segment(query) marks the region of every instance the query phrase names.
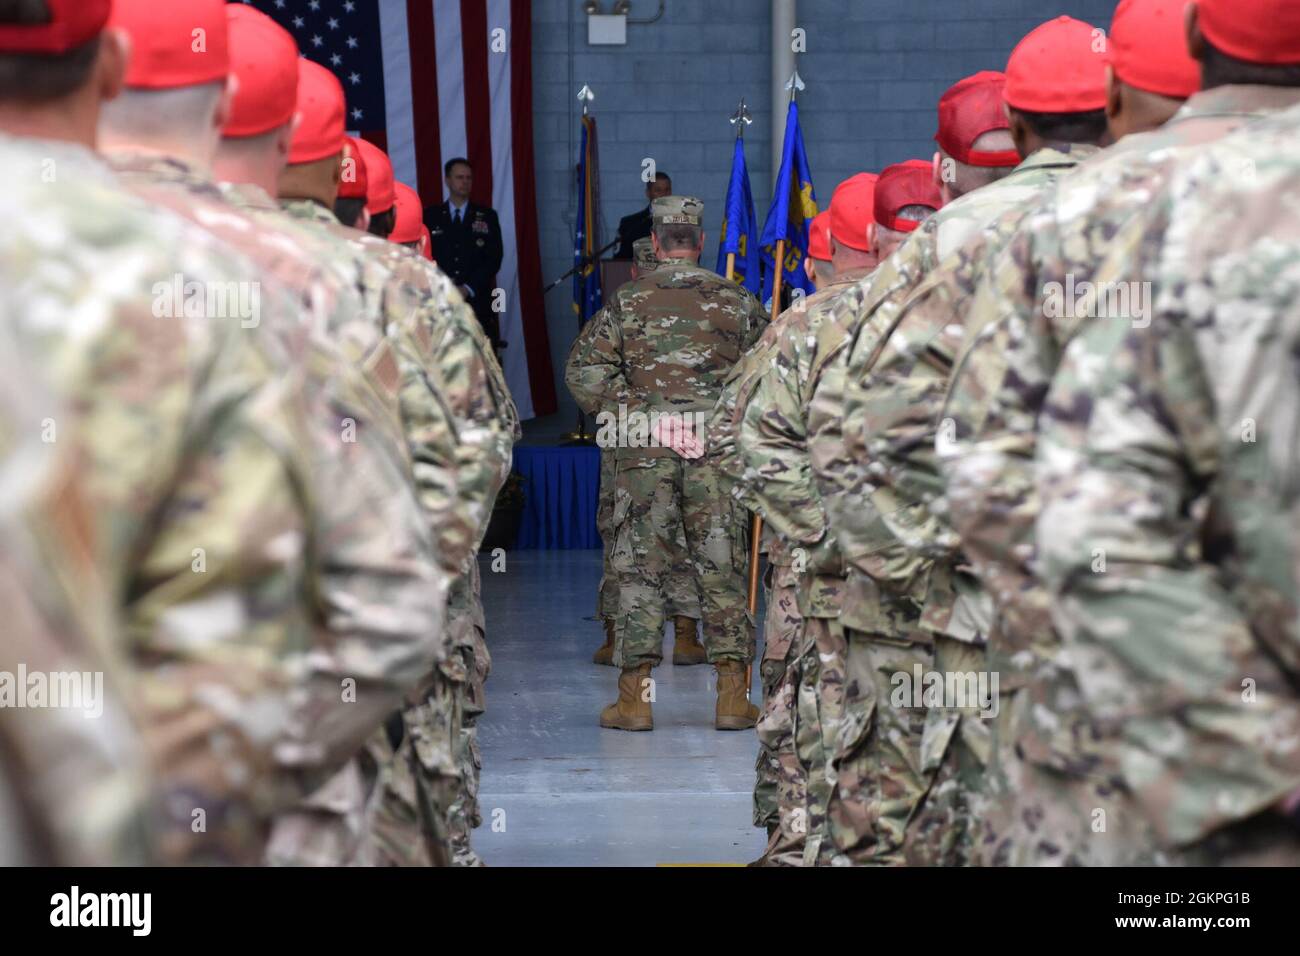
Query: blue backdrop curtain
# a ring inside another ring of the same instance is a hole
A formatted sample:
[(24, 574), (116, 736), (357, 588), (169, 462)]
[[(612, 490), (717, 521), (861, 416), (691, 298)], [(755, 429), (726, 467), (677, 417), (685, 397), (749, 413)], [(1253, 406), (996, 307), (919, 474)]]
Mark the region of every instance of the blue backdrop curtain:
[(516, 548), (522, 550), (598, 549), (602, 546), (595, 521), (599, 486), (599, 449), (593, 446), (544, 447), (521, 446), (514, 450), (514, 469), (523, 477), (525, 501)]

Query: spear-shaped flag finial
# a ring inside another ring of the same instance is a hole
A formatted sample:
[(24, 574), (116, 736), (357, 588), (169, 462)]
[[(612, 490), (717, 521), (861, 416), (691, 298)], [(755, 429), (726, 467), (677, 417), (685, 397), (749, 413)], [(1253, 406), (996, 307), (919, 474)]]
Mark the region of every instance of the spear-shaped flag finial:
[(791, 100), (795, 100), (798, 92), (805, 90), (805, 85), (801, 78), (796, 70), (792, 75), (785, 88), (791, 92)]
[(743, 138), (745, 127), (752, 124), (754, 121), (752, 115), (748, 109), (744, 98), (742, 97), (737, 111), (729, 120), (730, 124), (736, 129), (736, 134), (737, 138)]
[(588, 85), (584, 84), (576, 97), (582, 104), (583, 115), (587, 115), (589, 104), (594, 101), (595, 97), (594, 93)]

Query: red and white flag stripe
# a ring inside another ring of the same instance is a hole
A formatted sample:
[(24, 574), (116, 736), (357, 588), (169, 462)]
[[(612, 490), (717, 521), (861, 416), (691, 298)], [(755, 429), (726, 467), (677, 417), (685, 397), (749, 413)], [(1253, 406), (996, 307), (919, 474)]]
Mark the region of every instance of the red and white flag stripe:
[(505, 291), (506, 310), (501, 317), (501, 335), (510, 344), (503, 354), (505, 376), (524, 419), (554, 412), (556, 400), (543, 300), (536, 197), (532, 111), (531, 0), (380, 0), (388, 148), (397, 178), (417, 188), (426, 206), (446, 200), (442, 163), (447, 159), (465, 155), (475, 167), (474, 202), (494, 207), (501, 223), (505, 255), (496, 285)]

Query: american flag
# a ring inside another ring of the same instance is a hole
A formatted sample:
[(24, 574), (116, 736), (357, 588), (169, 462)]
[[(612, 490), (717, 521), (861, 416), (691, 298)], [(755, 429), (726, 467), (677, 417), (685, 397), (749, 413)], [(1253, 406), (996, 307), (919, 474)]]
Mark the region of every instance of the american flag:
[(427, 207), (444, 201), (443, 161), (465, 155), (475, 167), (473, 201), (497, 210), (506, 253), (496, 283), (506, 294), (500, 329), (509, 346), (503, 354), (505, 375), (523, 418), (554, 412), (556, 399), (544, 310), (538, 233), (532, 112), (531, 0), (231, 0), (249, 3), (276, 19), (295, 36), (303, 54), (335, 72), (347, 93), (350, 129), (388, 151), (398, 179), (417, 189)]

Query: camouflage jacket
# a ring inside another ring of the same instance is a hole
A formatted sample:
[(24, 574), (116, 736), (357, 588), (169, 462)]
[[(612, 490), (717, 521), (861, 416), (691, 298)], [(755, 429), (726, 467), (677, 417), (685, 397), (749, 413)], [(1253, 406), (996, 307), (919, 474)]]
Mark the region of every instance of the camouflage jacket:
[[(58, 425), (69, 421), (21, 354), (6, 322), (0, 325), (0, 484), (6, 491), (0, 502), (0, 598), (6, 613), (4, 640), (0, 642), (0, 793), (0, 860), (5, 865), (123, 866), (156, 861), (147, 819), (147, 803), (156, 788), (130, 702), (130, 678), (116, 610), (93, 559), (94, 543), (87, 533), (94, 523), (73, 443), (58, 440)], [(38, 674), (44, 683), (40, 699), (32, 678)], [(6, 319), (13, 303), (3, 302)]]
[(441, 391), (456, 421), (460, 442), (458, 460), (458, 484), (461, 498), (477, 515), (478, 529), (470, 550), (476, 553), (486, 532), (496, 497), (511, 471), (513, 445), (522, 435), (519, 415), (498, 360), (477, 318), (449, 278), (437, 266), (413, 250), (364, 232), (352, 231), (351, 240), (418, 292), (423, 308), (410, 316), (411, 336), (420, 350), (424, 365), (439, 372)]
[[(355, 322), (363, 306), (356, 286), (308, 241), (292, 220), (255, 219), (232, 204), (212, 180), (181, 161), (153, 155), (117, 154), (109, 159), (121, 182), (152, 203), (171, 208), (250, 257), (263, 273), (287, 289), (301, 315), (285, 309), (251, 334), (273, 335), (291, 364), (280, 373), (300, 391), (303, 413), (296, 439), (307, 486), (313, 548), (307, 554), (311, 597), (319, 602), (320, 652), (316, 690), (326, 696), (319, 706), (341, 707), (336, 687), (344, 680), (384, 682), (382, 672), (358, 672), (356, 660), (368, 658), (379, 666), (395, 648), (416, 639), (425, 644), (429, 666), (446, 656), (446, 642), (440, 627), (407, 637), (395, 629), (394, 609), (425, 606), (430, 575), (436, 580), (437, 623), (447, 590), (447, 579), (438, 573), (432, 536), (418, 522), (393, 528), (391, 519), (419, 514), (410, 484), (405, 442), (389, 414), (397, 396), (392, 375), (378, 375), (372, 389), (354, 365), (329, 339), (331, 331)], [(305, 726), (320, 734), (321, 782), (353, 753), (384, 716), (378, 697), (331, 720), (313, 714)], [(395, 367), (383, 338), (375, 334), (363, 346), (373, 357), (370, 368)], [(414, 575), (403, 564), (416, 559), (427, 564), (431, 574)], [(327, 663), (333, 657), (333, 677)]]
[[(765, 362), (769, 361), (784, 319), (783, 315), (764, 330), (757, 342), (745, 353), (728, 374), (708, 424), (707, 458), (726, 482), (731, 496), (752, 511), (753, 504), (740, 480), (744, 467), (737, 448), (737, 432), (740, 417)], [(788, 567), (790, 562), (789, 544), (767, 526), (762, 537), (761, 546), (772, 564)]]
[[(667, 259), (655, 272), (623, 285), (606, 307), (607, 318), (570, 387), (584, 406), (625, 409), (628, 415), (695, 413), (707, 416), (714, 408), (728, 372), (759, 337), (768, 320), (759, 303), (741, 287), (685, 259)], [(619, 457), (672, 454), (667, 448), (633, 447), (619, 429)]]
[(1300, 391), (1294, 365), (1300, 339), (1295, 279), (1300, 266), (1300, 161), (1300, 107), (1173, 160), (1164, 183), (1114, 237), (1109, 266), (1121, 280), (1151, 282), (1154, 308), (1148, 325), (1125, 315), (1084, 323), (1065, 347), (1043, 406), (1037, 457), (1039, 567), (1053, 600), (1052, 612), (1088, 708), (1115, 753), (1124, 783), (1168, 845), (1184, 845), (1269, 808), (1300, 786), (1300, 557), (1300, 498), (1295, 479), (1300, 433)]
[(566, 359), (565, 370), (565, 383), (579, 408), (587, 415), (598, 416), (603, 412), (617, 415), (617, 406), (610, 407), (592, 403), (594, 395), (584, 390), (581, 385), (583, 372), (594, 348), (598, 335), (605, 334), (601, 327), (608, 322), (608, 310), (603, 308), (592, 316), (582, 328), (573, 343)]
[[(962, 340), (969, 295), (988, 250), (1003, 245), (1009, 234), (992, 218), (997, 210), (1026, 202), (1097, 149), (1078, 145), (1067, 149), (1043, 149), (1030, 156), (1009, 176), (966, 197), (966, 205), (978, 208), (986, 218), (933, 272), (918, 277), (905, 266), (924, 260), (901, 249), (881, 266), (869, 290), (878, 307), (850, 292), (838, 304), (857, 331), (846, 366), (843, 437), (847, 459), (865, 463), (851, 496), (869, 499), (874, 507), (866, 523), (851, 520), (846, 537), (846, 557), (886, 586), (923, 601), (923, 630), (969, 641), (982, 642), (987, 632), (987, 602), (954, 558), (954, 537), (931, 507), (938, 485), (933, 449), (938, 416), (949, 373)], [(901, 303), (882, 290), (895, 285), (912, 287)], [(856, 510), (846, 501), (845, 512)]]
[[(84, 460), (96, 558), (113, 602), (123, 609), (122, 631), (154, 760), (162, 768), (163, 850), (166, 859), (257, 860), (268, 816), (300, 795), (349, 747), (356, 707), (384, 711), (416, 678), (437, 645), (437, 580), (423, 554), (401, 548), (391, 533), (382, 542), (362, 535), (338, 571), (352, 582), (331, 587), (328, 601), (313, 594), (328, 581), (311, 579), (302, 552), (319, 546), (308, 489), (314, 485), (300, 437), (314, 422), (283, 338), (223, 316), (213, 293), (260, 281), (262, 329), (282, 329), (296, 322), (295, 304), (273, 279), (204, 231), (120, 193), (99, 160), (73, 147), (5, 141), (0, 146), (16, 183), (5, 197), (4, 287), (13, 292), (13, 325), (27, 360), (47, 372), (59, 400), (74, 414), (65, 432)], [(412, 516), (388, 482), (370, 502), (381, 514), (363, 518), (387, 528)], [(386, 596), (377, 606), (345, 594), (376, 561), (384, 564)], [(371, 469), (354, 443), (339, 449), (333, 482)], [(364, 688), (364, 706), (339, 701), (341, 674)], [(39, 170), (51, 162), (56, 170), (53, 184)], [(327, 531), (345, 537), (350, 530), (342, 523)], [(207, 829), (193, 826), (201, 810)], [(338, 618), (321, 621), (322, 607)]]
[(467, 488), (461, 488), (458, 464), (461, 443), (459, 422), (446, 397), (447, 389), (440, 370), (432, 365), (429, 351), (432, 341), (431, 304), (414, 285), (394, 273), (381, 256), (361, 243), (362, 234), (341, 224), (332, 211), (309, 199), (282, 201), (281, 208), (307, 228), (330, 249), (330, 255), (347, 266), (362, 292), (365, 324), (391, 342), (397, 356), (401, 418), (413, 465), (416, 488), (426, 521), (437, 541), (440, 561), (450, 577), (461, 575), (480, 532), (481, 509)]
[(805, 617), (837, 616), (843, 573), (843, 558), (814, 481), (807, 440), (807, 407), (827, 362), (832, 361), (845, 342), (843, 328), (834, 324), (834, 304), (865, 272), (845, 274), (785, 312), (771, 353), (758, 372), (751, 392), (740, 411), (736, 443), (743, 466), (740, 482), (753, 501), (753, 509), (765, 518), (777, 534), (787, 539), (801, 571), (799, 594), (800, 612)]
[(1123, 223), (1146, 207), (1173, 162), (1253, 118), (1300, 99), (1300, 93), (1279, 88), (1225, 87), (1195, 94), (1165, 126), (1153, 131), (1132, 135), (1080, 165), (1031, 206), (1017, 212), (1016, 235), (987, 263), (971, 301), (968, 335), (952, 379), (941, 420), (950, 425), (942, 456), (946, 515), (962, 540), (963, 552), (994, 599), (997, 617), (989, 642), (993, 664), (1007, 674), (1054, 655), (1056, 639), (1051, 628), (1047, 596), (1034, 577), (1033, 529), (1038, 513), (1033, 474), (1036, 427), (1043, 400), (1062, 351), (1085, 318), (1136, 310), (1136, 321), (1148, 321), (1152, 305), (1146, 285), (1111, 281), (1128, 266), (1112, 256), (1113, 240)]

